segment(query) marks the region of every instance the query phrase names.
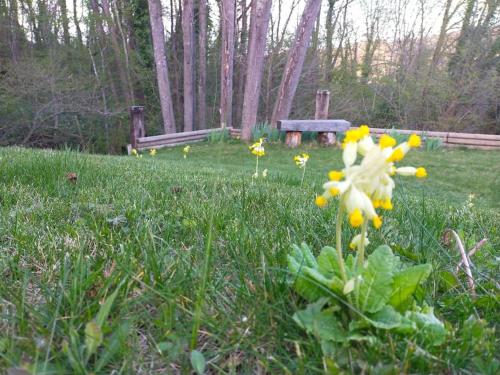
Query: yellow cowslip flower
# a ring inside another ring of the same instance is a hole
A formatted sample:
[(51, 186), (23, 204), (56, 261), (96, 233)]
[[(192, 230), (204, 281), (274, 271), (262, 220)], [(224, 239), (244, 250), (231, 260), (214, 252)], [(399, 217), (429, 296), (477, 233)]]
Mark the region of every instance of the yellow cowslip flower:
[(380, 137), (379, 142), (380, 148), (393, 147), (397, 144), (396, 140), (392, 137), (386, 134), (384, 134)]
[(387, 200), (381, 201), (380, 207), (381, 207), (385, 210), (391, 210), (393, 209), (393, 205), (391, 200), (389, 199), (385, 199)]
[(136, 149), (134, 147), (131, 151), (131, 155), (136, 156), (138, 156), (138, 153)]
[(339, 181), (344, 177), (344, 173), (341, 171), (340, 171), (333, 170), (328, 173), (328, 178), (329, 176), (330, 181)]
[(427, 177), (427, 173), (425, 168), (421, 167), (420, 167), (416, 169), (415, 177), (416, 176), (418, 178), (423, 178)]
[(404, 176), (414, 176), (418, 178), (423, 178), (427, 177), (427, 173), (425, 168), (421, 167), (417, 168), (411, 167), (401, 167), (396, 169), (396, 173), (397, 173)]
[(249, 145), (249, 150), (255, 155), (258, 157), (261, 157), (265, 155), (265, 150), (263, 146), (263, 138), (260, 138), (259, 141), (256, 142), (250, 146)]
[(349, 217), (349, 221), (352, 227), (358, 227), (362, 225), (364, 221), (364, 219), (359, 208), (355, 208), (350, 214)]
[(155, 149), (151, 149), (149, 152), (150, 156), (155, 156), (157, 154), (157, 150)]
[(191, 147), (188, 145), (184, 147), (183, 150), (183, 156), (186, 160), (188, 154), (189, 154)]
[[(410, 149), (420, 144), (420, 138), (416, 135), (410, 136), (408, 141), (397, 145), (395, 139), (389, 136), (381, 137), (379, 144), (374, 143), (369, 134), (369, 130), (360, 128), (347, 131), (343, 154), (344, 168), (340, 171), (330, 171), (328, 175), (330, 181), (323, 185), (324, 193), (316, 199), (316, 204), (321, 207), (325, 207), (330, 199), (339, 196), (341, 206), (347, 213), (351, 226), (358, 227), (370, 220), (376, 229), (381, 228), (382, 220), (375, 209), (392, 210), (392, 196), (395, 185), (392, 175), (397, 174), (404, 176), (414, 176), (424, 178), (427, 174), (424, 168), (404, 167), (395, 167), (394, 162), (401, 160)], [(358, 164), (354, 165), (358, 153), (364, 157)]]
[(310, 156), (306, 153), (301, 153), (303, 154), (296, 155), (294, 158), (295, 164), (300, 168), (304, 168), (306, 165), (308, 161)]
[(421, 140), (420, 136), (419, 136), (415, 134), (411, 134), (408, 140), (408, 145), (413, 148), (417, 148), (421, 146)]
[(324, 207), (328, 204), (328, 200), (322, 195), (318, 196), (317, 196), (315, 200), (315, 204), (320, 207)]
[[(355, 236), (354, 236), (349, 245), (349, 247), (351, 250), (355, 250), (359, 248), (361, 244), (361, 235), (359, 234)], [(370, 242), (367, 237), (368, 236), (365, 236), (364, 241), (363, 240), (365, 248)]]

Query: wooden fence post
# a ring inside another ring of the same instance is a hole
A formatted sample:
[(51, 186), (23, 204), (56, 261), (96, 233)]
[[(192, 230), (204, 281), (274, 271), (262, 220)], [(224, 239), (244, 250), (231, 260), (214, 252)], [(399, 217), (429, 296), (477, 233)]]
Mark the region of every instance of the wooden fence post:
[[(327, 119), (328, 117), (329, 101), (329, 97), (330, 93), (326, 90), (318, 90), (316, 94), (316, 100), (315, 119), (319, 120), (320, 119)], [(334, 132), (318, 132), (318, 140), (319, 144), (324, 145), (331, 145), (335, 144), (336, 138)]]
[(131, 106), (130, 109), (131, 122), (130, 133), (130, 144), (133, 149), (137, 148), (138, 138), (145, 137), (144, 118), (144, 106)]
[(290, 148), (294, 148), (298, 147), (301, 143), (301, 138), (302, 132), (300, 131), (287, 131), (286, 134), (285, 144)]

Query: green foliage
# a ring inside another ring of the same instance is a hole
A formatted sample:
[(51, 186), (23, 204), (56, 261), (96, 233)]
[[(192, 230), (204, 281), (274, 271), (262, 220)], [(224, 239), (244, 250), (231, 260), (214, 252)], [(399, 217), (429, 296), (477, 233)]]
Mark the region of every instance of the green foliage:
[(231, 138), (228, 128), (227, 130), (227, 128), (220, 131), (214, 131), (209, 133), (207, 137), (208, 142), (212, 143), (221, 142), (226, 142), (232, 139)]
[(432, 151), (440, 149), (442, 146), (442, 140), (438, 138), (431, 138), (427, 136), (424, 136), (423, 139), (426, 151)]
[(191, 353), (190, 358), (191, 364), (196, 373), (201, 375), (201, 374), (205, 373), (206, 363), (206, 361), (202, 353), (198, 351), (194, 350)]
[[(294, 279), (286, 267), (291, 244), (304, 241), (311, 246), (308, 262), (297, 259), (327, 281), (336, 274), (335, 249), (326, 247), (319, 262), (320, 250), (332, 237), (335, 210), (318, 210), (312, 203), (329, 170), (342, 164), (340, 151), (308, 144), (291, 150), (279, 144), (266, 144), (266, 155), (258, 162), (270, 172), (266, 180), (250, 181), (256, 163), (244, 143), (193, 143), (191, 154), (183, 160), (182, 146), (162, 149), (152, 158), (98, 156), (70, 151), (32, 150), (24, 148), (0, 148), (0, 305), (0, 369), (24, 367), (35, 373), (75, 374), (84, 373), (148, 373), (174, 367), (182, 373), (195, 372), (191, 363), (191, 340), (199, 290), (203, 290), (196, 349), (206, 358), (206, 372), (320, 374), (326, 367), (349, 373), (496, 373), (498, 336), (492, 328), (498, 319), (497, 276), (499, 269), (496, 251), (500, 246), (498, 181), (491, 169), (500, 164), (499, 152), (448, 150), (408, 154), (408, 164), (428, 166), (429, 178), (423, 183), (409, 184), (401, 177), (393, 211), (386, 212), (382, 229), (370, 232), (370, 250), (387, 243), (405, 266), (394, 271), (394, 280), (399, 272), (422, 263), (432, 264), (433, 271), (394, 315), (389, 306), (375, 313), (361, 315), (341, 302), (349, 296), (355, 301), (355, 290), (344, 296), (342, 282), (337, 279), (334, 290), (302, 272), (296, 280), (308, 279), (318, 290), (307, 303), (285, 281)], [(307, 334), (292, 317), (322, 297), (329, 301), (320, 309), (334, 316), (346, 333), (346, 342), (328, 341), (320, 345), (314, 334)], [(454, 272), (461, 255), (440, 241), (445, 227), (456, 228), (468, 249), (485, 236), (489, 240), (473, 258), (478, 298), (471, 300), (465, 274)], [(405, 320), (406, 311), (414, 311), (412, 302), (432, 304), (436, 316), (446, 321), (447, 337), (440, 346), (429, 345), (414, 327), (418, 323)], [(86, 363), (86, 324), (96, 322), (100, 311), (124, 279), (101, 328), (102, 342)], [(206, 287), (202, 289), (210, 214), (213, 207), (212, 255)], [(311, 155), (303, 186), (292, 156), (302, 151)], [(343, 244), (352, 239), (352, 229), (343, 230)], [(79, 178), (74, 184), (67, 181), (67, 172), (75, 172)], [(349, 269), (353, 268), (355, 252), (345, 258)], [(469, 207), (469, 193), (474, 191), (473, 207)], [(472, 314), (476, 323), (464, 324)]]
[[(336, 251), (330, 247), (323, 248), (315, 263), (311, 250), (303, 243), (300, 248), (296, 245), (288, 257), (289, 269), (292, 274), (290, 281), (300, 295), (304, 296), (310, 301), (319, 295), (323, 296), (294, 315), (294, 320), (309, 333), (314, 335), (324, 346), (324, 342), (345, 342), (364, 337), (372, 341), (372, 332), (365, 330), (370, 327), (421, 336), (421, 341), (433, 346), (442, 344), (446, 336), (446, 331), (442, 322), (434, 316), (433, 309), (426, 306), (419, 308), (412, 298), (416, 289), (430, 274), (431, 266), (427, 264), (403, 268), (399, 257), (395, 256), (388, 246), (379, 246), (368, 256), (366, 264), (360, 271), (354, 267), (355, 261), (346, 262), (347, 272), (353, 278), (344, 284), (340, 279), (339, 259)], [(348, 294), (345, 303), (352, 304), (352, 313), (341, 308), (338, 301), (345, 298), (344, 294)], [(350, 321), (348, 325), (342, 323), (347, 315)], [(349, 285), (348, 292), (345, 286)]]
[(269, 142), (278, 142), (280, 139), (280, 133), (277, 129), (272, 127), (269, 123), (265, 122), (260, 122), (262, 123), (257, 123), (253, 129), (252, 127), (252, 141), (256, 141), (260, 138), (264, 138)]

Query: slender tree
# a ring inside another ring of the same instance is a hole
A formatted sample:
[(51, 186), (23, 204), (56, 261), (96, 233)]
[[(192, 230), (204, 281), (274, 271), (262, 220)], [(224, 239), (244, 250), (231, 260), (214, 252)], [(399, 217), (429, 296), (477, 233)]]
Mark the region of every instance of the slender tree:
[(278, 120), (287, 118), (290, 112), (294, 96), (297, 88), (305, 57), (313, 29), (320, 10), (321, 0), (308, 0), (297, 29), (294, 42), (288, 54), (287, 61), (283, 75), (275, 104), (271, 122), (272, 126), (276, 126)]
[(267, 32), (271, 10), (272, 0), (254, 0), (252, 7), (250, 25), (250, 35), (247, 62), (247, 70), (243, 105), (242, 120), (242, 139), (246, 140), (250, 140), (252, 127), (256, 124), (261, 84), (263, 74), (264, 62), (264, 56)]
[[(237, 49), (236, 66), (235, 68), (236, 72), (235, 76), (237, 77), (236, 82), (236, 91), (235, 98), (236, 102), (234, 108), (233, 126), (237, 126), (241, 125), (245, 81), (247, 62), (247, 49), (248, 31), (247, 0), (240, 0), (240, 10), (241, 14), (236, 18), (241, 20), (241, 27), (239, 31), (239, 37)], [(236, 22), (237, 27), (240, 22)]]
[(67, 11), (66, 0), (58, 0), (61, 17), (61, 21), (63, 29), (63, 37), (64, 43), (67, 47), (70, 43), (69, 24), (68, 12)]
[(206, 92), (207, 56), (206, 52), (207, 48), (207, 0), (199, 0), (199, 8), (198, 13), (199, 23), (198, 46), (198, 53), (199, 57), (198, 68), (198, 102), (197, 100), (198, 108), (198, 129), (206, 129), (207, 126), (206, 121)]
[(82, 33), (80, 25), (79, 16), (78, 18), (77, 1), (75, 0), (73, 0), (73, 23), (74, 23), (77, 35), (77, 39), (80, 45), (84, 44), (83, 43)]
[(235, 7), (234, 0), (221, 0), (221, 28), (222, 36), (221, 59), (221, 79), (220, 114), (220, 123), (222, 128), (232, 125), (232, 107), (233, 85), (234, 44)]
[(184, 131), (194, 131), (194, 111), (195, 99), (194, 76), (194, 63), (195, 59), (194, 42), (194, 0), (183, 0), (182, 24), (183, 36), (183, 49), (184, 63), (183, 67), (184, 89)]
[(168, 69), (165, 51), (164, 30), (162, 15), (161, 0), (148, 0), (153, 47), (156, 70), (160, 98), (160, 102), (164, 129), (165, 133), (175, 133), (175, 122), (168, 73)]

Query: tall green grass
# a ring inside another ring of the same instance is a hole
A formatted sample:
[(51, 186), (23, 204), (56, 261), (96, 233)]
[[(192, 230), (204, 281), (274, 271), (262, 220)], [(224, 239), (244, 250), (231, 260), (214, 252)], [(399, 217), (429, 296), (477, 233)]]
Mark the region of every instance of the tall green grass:
[[(180, 147), (160, 151), (156, 158), (113, 157), (15, 148), (0, 149), (0, 316), (0, 369), (27, 367), (34, 373), (190, 373), (193, 348), (204, 354), (207, 371), (214, 373), (322, 373), (324, 364), (316, 340), (304, 334), (290, 316), (305, 305), (287, 284), (286, 256), (292, 244), (304, 241), (316, 250), (333, 243), (335, 208), (320, 210), (311, 203), (323, 184), (327, 170), (340, 166), (340, 151), (304, 144), (301, 150), (289, 150), (280, 145), (266, 146), (267, 155), (261, 160), (262, 168), (269, 168), (268, 179), (251, 180), (255, 161), (244, 144), (205, 143), (193, 145), (187, 159), (183, 159)], [(426, 166), (430, 175), (425, 182), (399, 179), (394, 211), (385, 215), (382, 231), (372, 233), (370, 249), (386, 242), (407, 262), (431, 262), (434, 270), (420, 294), (448, 324), (452, 333), (445, 345), (428, 352), (417, 346), (414, 338), (385, 337), (375, 345), (361, 345), (348, 351), (348, 362), (336, 364), (348, 371), (403, 373), (483, 373), (495, 371), (496, 339), (490, 328), (498, 323), (498, 262), (500, 206), (499, 153), (457, 150), (416, 153), (409, 157), (408, 164)], [(454, 274), (454, 269), (460, 258), (454, 247), (443, 242), (442, 233), (448, 227), (458, 231), (468, 248), (486, 236), (489, 242), (473, 258), (478, 297), (471, 299), (464, 273)], [(298, 151), (311, 154), (304, 184), (300, 187), (301, 173), (291, 160)], [(93, 342), (85, 327), (99, 320), (102, 339), (95, 351), (88, 351)], [(79, 176), (74, 185), (65, 178), (69, 171)], [(352, 236), (351, 228), (344, 226), (344, 243)], [(484, 327), (476, 320), (466, 324), (470, 316), (488, 321)], [(468, 200), (469, 193), (475, 193), (471, 207)]]

